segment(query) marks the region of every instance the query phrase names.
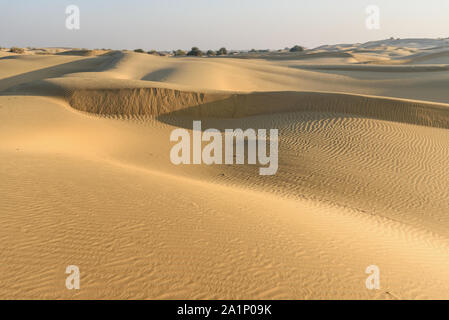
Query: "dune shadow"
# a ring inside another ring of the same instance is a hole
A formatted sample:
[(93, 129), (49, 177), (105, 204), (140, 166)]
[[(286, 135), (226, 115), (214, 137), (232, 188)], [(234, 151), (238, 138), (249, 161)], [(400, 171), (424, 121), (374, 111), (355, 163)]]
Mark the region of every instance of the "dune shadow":
[(72, 56), (101, 56), (110, 54), (115, 51), (99, 50), (90, 50), (86, 49), (84, 50), (71, 50), (60, 52), (55, 53), (55, 55)]
[[(87, 57), (85, 59), (64, 63), (41, 69), (27, 72), (6, 78), (0, 80), (0, 94), (11, 94), (12, 91), (16, 94), (27, 93), (27, 84), (42, 80), (53, 78), (61, 77), (67, 74), (83, 72), (97, 72), (104, 71), (110, 68), (124, 55), (121, 52), (114, 55), (106, 55), (91, 57)], [(33, 94), (39, 91), (33, 90)]]
[(155, 81), (159, 82), (164, 80), (166, 79), (175, 72), (176, 69), (174, 68), (163, 68), (149, 73), (142, 77), (141, 80), (150, 81)]
[(0, 61), (3, 60), (12, 60), (17, 59), (21, 57), (21, 55), (12, 55), (8, 56), (0, 57)]
[(191, 129), (192, 120), (223, 119), (236, 119), (257, 116), (267, 116), (281, 113), (304, 112), (312, 112), (334, 114), (341, 114), (410, 124), (449, 129), (449, 107), (442, 105), (415, 101), (411, 101), (378, 97), (373, 97), (334, 93), (308, 92), (257, 92), (246, 94), (234, 94), (226, 98), (159, 115), (157, 119), (164, 123)]

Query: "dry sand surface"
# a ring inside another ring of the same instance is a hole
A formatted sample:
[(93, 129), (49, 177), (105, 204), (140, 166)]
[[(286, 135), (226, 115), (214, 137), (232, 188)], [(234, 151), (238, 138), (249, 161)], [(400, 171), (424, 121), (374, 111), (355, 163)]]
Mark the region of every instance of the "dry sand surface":
[[(449, 49), (447, 40), (412, 39), (323, 47), (297, 54), (239, 55), (235, 57), (197, 58), (162, 57), (126, 52), (44, 50), (46, 55), (29, 50), (24, 54), (0, 53), (0, 298), (40, 298), (237, 299), (380, 299), (449, 298)], [(203, 128), (279, 129), (279, 169), (274, 176), (259, 176), (257, 165), (173, 165), (170, 160), (170, 133), (177, 128), (192, 129), (192, 120), (201, 120)], [(81, 270), (81, 290), (67, 290), (65, 268), (76, 264)], [(380, 267), (380, 290), (367, 290), (365, 268), (371, 264)]]

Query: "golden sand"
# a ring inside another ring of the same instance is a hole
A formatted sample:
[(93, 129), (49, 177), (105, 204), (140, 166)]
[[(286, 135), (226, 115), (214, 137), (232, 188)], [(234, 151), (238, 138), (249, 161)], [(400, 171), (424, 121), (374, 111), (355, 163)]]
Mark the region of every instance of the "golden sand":
[[(369, 54), (357, 47), (343, 53), (321, 50), (289, 58), (174, 58), (135, 53), (18, 55), (2, 53), (0, 64), (0, 298), (277, 299), (380, 299), (449, 298), (449, 53), (438, 51), (388, 47), (373, 48)], [(191, 129), (192, 119), (201, 120), (204, 128), (277, 128), (279, 132), (279, 169), (274, 176), (258, 176), (258, 165), (198, 165), (174, 166), (170, 160), (170, 132), (179, 127)], [(380, 290), (367, 290), (365, 268), (370, 265), (378, 265), (381, 273)], [(65, 268), (76, 264), (81, 270), (80, 290), (67, 290)]]

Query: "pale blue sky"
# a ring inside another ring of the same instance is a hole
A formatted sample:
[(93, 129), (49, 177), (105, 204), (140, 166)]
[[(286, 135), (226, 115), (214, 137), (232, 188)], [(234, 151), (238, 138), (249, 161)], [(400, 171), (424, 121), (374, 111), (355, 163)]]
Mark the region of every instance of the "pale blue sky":
[[(197, 46), (203, 49), (216, 49), (222, 46), (232, 49), (276, 49), (299, 44), (309, 47), (327, 44), (362, 42), (387, 38), (392, 36), (401, 38), (416, 37), (449, 37), (449, 0), (267, 0), (92, 0), (0, 0), (0, 46), (58, 46), (94, 48), (131, 49), (137, 48), (167, 50)], [(80, 30), (70, 31), (65, 28), (65, 7), (71, 3), (80, 7)], [(379, 5), (381, 16), (381, 25), (379, 30), (369, 30), (364, 26), (367, 15), (365, 11), (366, 5)]]

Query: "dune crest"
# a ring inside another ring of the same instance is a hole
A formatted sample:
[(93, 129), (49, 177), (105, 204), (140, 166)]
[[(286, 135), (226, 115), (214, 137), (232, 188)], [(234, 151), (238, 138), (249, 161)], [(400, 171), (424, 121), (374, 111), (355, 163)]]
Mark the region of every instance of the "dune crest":
[(68, 99), (71, 106), (78, 110), (101, 115), (115, 115), (138, 116), (142, 115), (153, 116), (157, 116), (194, 106), (201, 105), (228, 98), (230, 96), (225, 94), (220, 95), (216, 94), (206, 94), (198, 92), (185, 92), (177, 90), (162, 88), (147, 88), (125, 89), (81, 90), (75, 90), (70, 95)]
[(74, 109), (99, 115), (118, 116), (146, 116), (157, 117), (163, 115), (174, 116), (186, 116), (199, 119), (204, 118), (239, 118), (278, 113), (299, 112), (320, 112), (349, 114), (383, 120), (393, 121), (442, 128), (449, 128), (449, 105), (408, 100), (337, 93), (313, 92), (260, 92), (239, 94), (188, 92), (163, 88), (145, 88), (127, 89), (100, 89), (74, 90), (68, 97), (68, 102)]

